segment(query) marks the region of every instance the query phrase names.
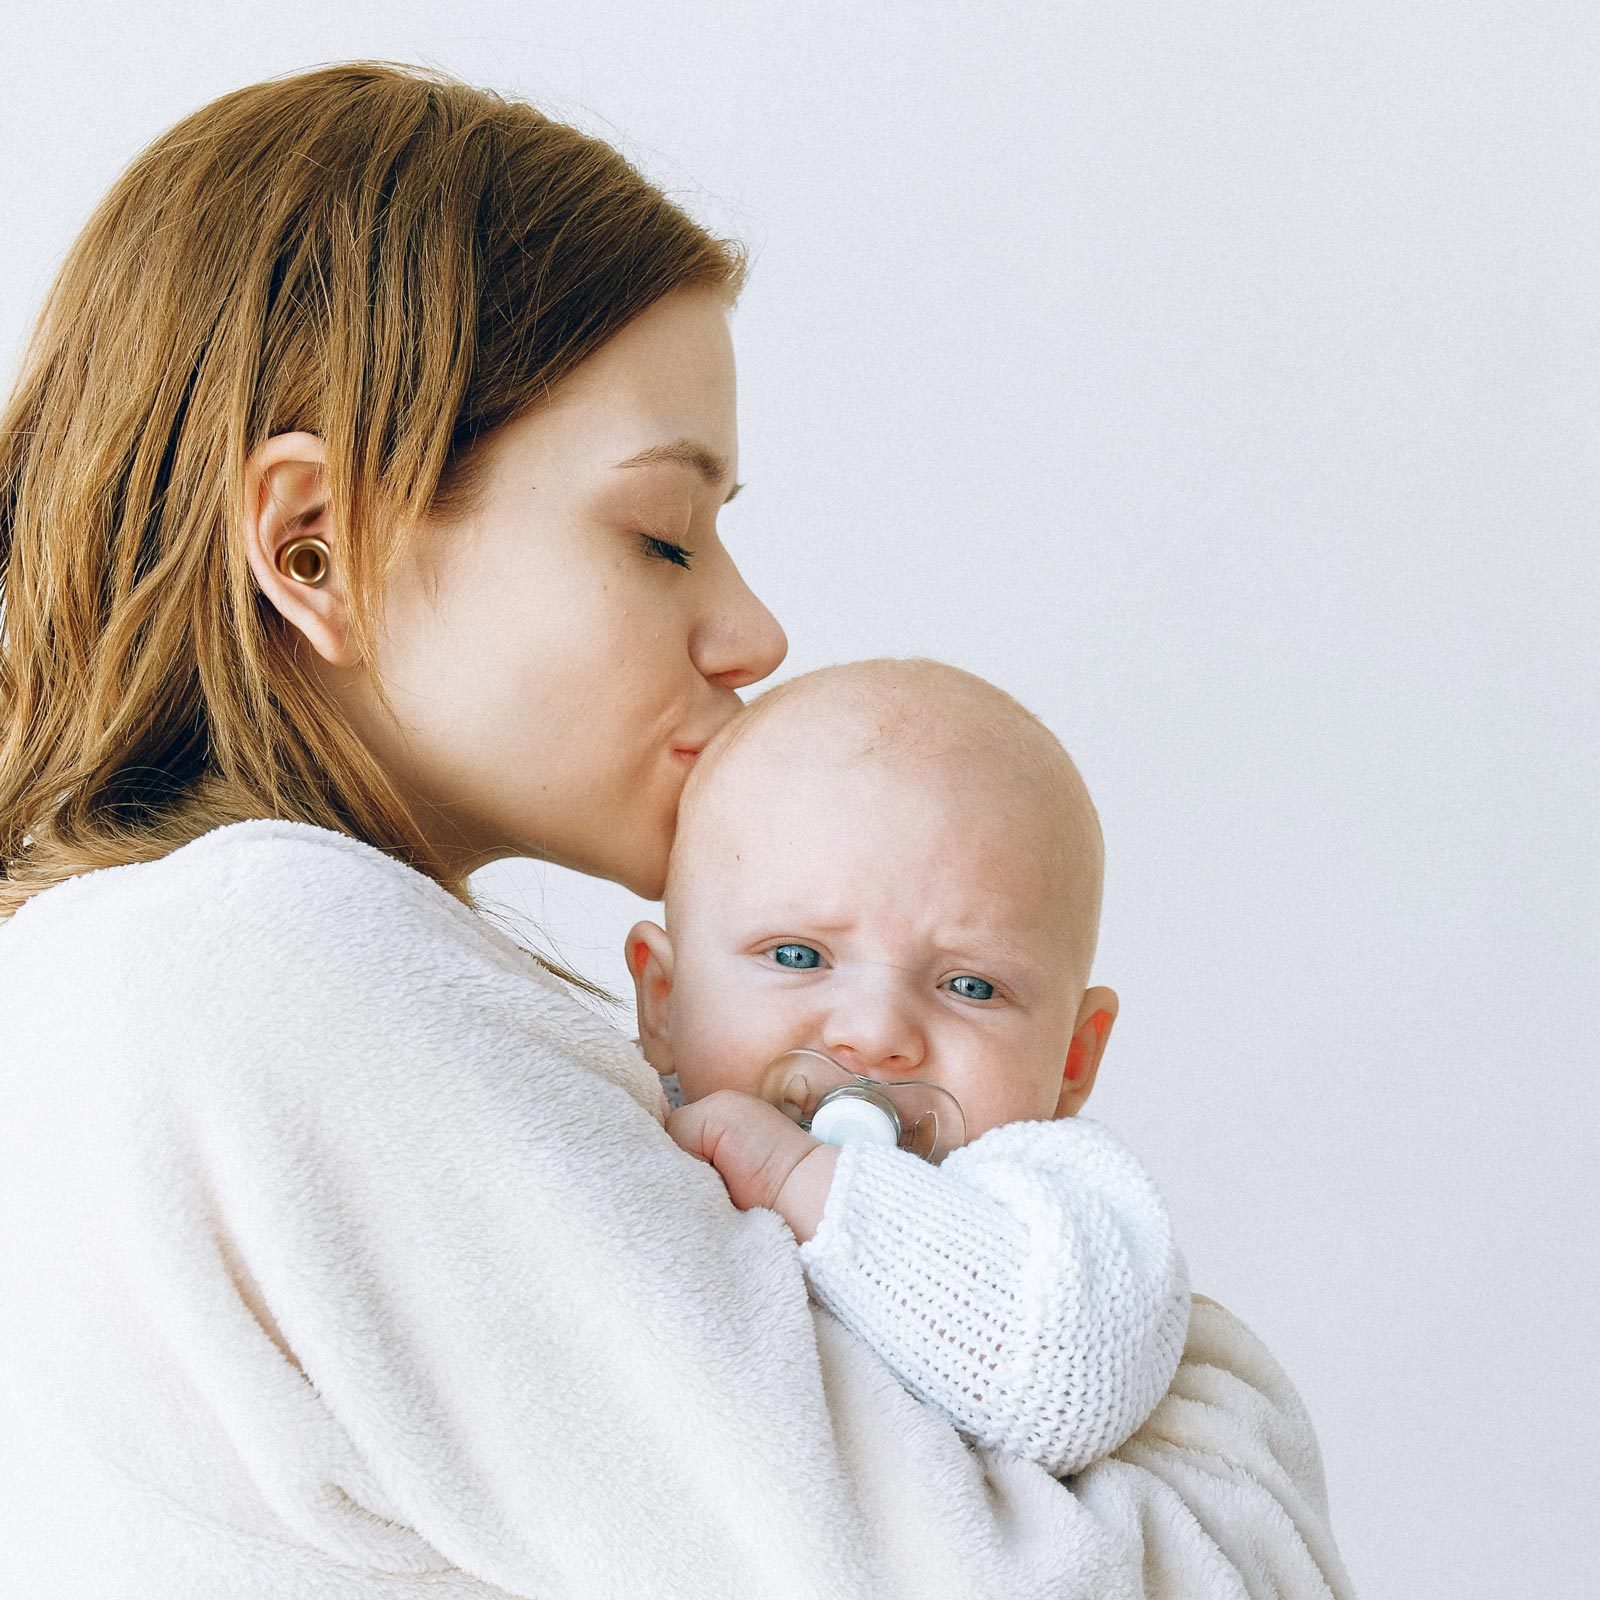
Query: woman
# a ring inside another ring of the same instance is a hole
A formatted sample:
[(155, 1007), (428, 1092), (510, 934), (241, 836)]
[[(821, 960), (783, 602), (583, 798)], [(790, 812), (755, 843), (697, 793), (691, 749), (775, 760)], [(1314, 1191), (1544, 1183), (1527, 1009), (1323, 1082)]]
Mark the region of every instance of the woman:
[(45, 1596), (985, 1596), (1345, 1592), (1314, 1443), (1289, 1380), (1234, 1318), (1197, 1295), (1185, 1363), (1154, 1417), (1112, 1458), (1060, 1483), (1029, 1462), (969, 1447), (807, 1296), (792, 1237), (771, 1210), (736, 1211), (714, 1173), (672, 1143), (654, 1072), (574, 991), (602, 992), (520, 947), (478, 912), (467, 875), (507, 854), (552, 860), (660, 897), (680, 789), (694, 753), (785, 656), (786, 638), (717, 542), (716, 513), (738, 491), (729, 309), (744, 266), (606, 147), (521, 105), (413, 67), (354, 62), (240, 89), (183, 120), (135, 160), (90, 220), (53, 286), (0, 430), (0, 714), (0, 1592)]

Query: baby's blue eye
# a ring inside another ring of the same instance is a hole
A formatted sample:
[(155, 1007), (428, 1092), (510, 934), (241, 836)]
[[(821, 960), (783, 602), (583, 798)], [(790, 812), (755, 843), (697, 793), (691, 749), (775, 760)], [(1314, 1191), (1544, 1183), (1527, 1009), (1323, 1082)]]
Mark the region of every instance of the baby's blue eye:
[(951, 980), (952, 984), (968, 983), (977, 984), (989, 992), (985, 994), (974, 994), (963, 991), (964, 997), (981, 1000), (991, 998), (995, 992), (994, 987), (986, 981), (973, 975), (963, 975)]
[(810, 964), (803, 962), (796, 962), (783, 959), (783, 952), (806, 952), (816, 958), (818, 954), (812, 947), (796, 943), (789, 943), (775, 947), (770, 953), (778, 960), (779, 964), (802, 970), (809, 970)]

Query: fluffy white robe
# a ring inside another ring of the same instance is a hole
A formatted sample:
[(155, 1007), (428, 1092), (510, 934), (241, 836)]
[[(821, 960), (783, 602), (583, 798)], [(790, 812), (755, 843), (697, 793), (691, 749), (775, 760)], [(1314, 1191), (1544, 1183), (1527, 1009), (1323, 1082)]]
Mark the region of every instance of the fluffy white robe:
[[(1188, 1269), (1160, 1191), (1130, 1146), (1098, 1119), (1079, 1116), (1005, 1123), (958, 1147), (936, 1166), (901, 1148), (854, 1141), (841, 1148), (821, 1218), (798, 1252), (812, 1295), (874, 1349), (917, 1397), (939, 1408), (970, 1441), (1024, 1455), (1058, 1477), (1077, 1473), (1127, 1439), (1168, 1389), (1181, 1359), (1191, 1307)], [(684, 1105), (682, 1087), (673, 1073), (661, 1080), (669, 1107)]]
[(1329, 1521), (1320, 1455), (1308, 1415), (1282, 1367), (1234, 1315), (1196, 1293), (1178, 1374), (1147, 1420), (1109, 1456), (1064, 1479), (1009, 1451), (967, 1443), (808, 1292), (793, 1235), (772, 1210), (737, 1211), (714, 1170), (687, 1157), (665, 1133), (662, 1087), (634, 1045), (495, 927), (411, 869), (364, 843), (302, 824), (260, 819), (217, 830), (160, 861), (92, 872), (37, 896), (0, 932), (0, 1594), (36, 1600), (359, 1600), (505, 1596), (1075, 1600), (1151, 1596), (1350, 1597)]

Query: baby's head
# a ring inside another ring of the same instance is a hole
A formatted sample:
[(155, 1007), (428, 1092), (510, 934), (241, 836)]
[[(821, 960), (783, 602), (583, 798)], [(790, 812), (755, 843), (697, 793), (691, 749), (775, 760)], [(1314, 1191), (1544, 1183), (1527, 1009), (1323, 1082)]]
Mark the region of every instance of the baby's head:
[(665, 929), (646, 921), (629, 930), (626, 953), (636, 990), (640, 1048), (660, 1074), (676, 1073), (686, 1102), (726, 1087), (754, 1093), (769, 1062), (791, 1048), (818, 1049), (858, 1074), (889, 1081), (926, 1080), (952, 1092), (964, 1110), (968, 1142), (992, 1126), (1075, 1114), (1089, 1095), (1118, 1002), (1110, 988), (1086, 986), (1097, 938), (1104, 861), (1098, 817), (1077, 769), (1052, 732), (1008, 694), (974, 674), (938, 661), (916, 658), (843, 663), (789, 679), (756, 697), (700, 752), (682, 793), (663, 902)]

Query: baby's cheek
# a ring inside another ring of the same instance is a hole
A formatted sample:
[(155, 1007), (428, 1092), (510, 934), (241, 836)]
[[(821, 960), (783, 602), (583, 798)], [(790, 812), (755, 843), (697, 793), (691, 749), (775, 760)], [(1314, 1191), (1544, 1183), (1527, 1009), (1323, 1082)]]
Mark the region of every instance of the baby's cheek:
[(681, 1036), (674, 1039), (674, 1056), (680, 1084), (687, 1098), (700, 1099), (715, 1091), (728, 1089), (757, 1094), (770, 1054), (763, 1055), (766, 1045), (753, 1027), (742, 1028), (724, 1012), (712, 1017), (690, 1018)]
[(683, 1058), (678, 1075), (680, 1084), (687, 1099), (698, 1100), (720, 1090), (734, 1090), (755, 1094), (759, 1075), (739, 1070), (734, 1065), (700, 1055)]
[(966, 1119), (968, 1143), (990, 1128), (1021, 1121), (1049, 1120), (1053, 1118), (1060, 1090), (1059, 1083), (1046, 1090), (1036, 1079), (1019, 1077), (975, 1084), (967, 1096), (960, 1095)]

